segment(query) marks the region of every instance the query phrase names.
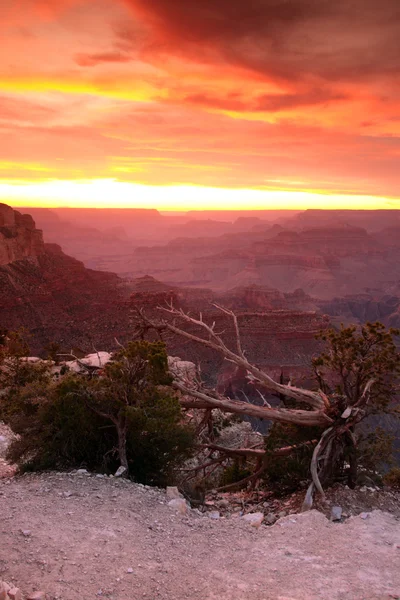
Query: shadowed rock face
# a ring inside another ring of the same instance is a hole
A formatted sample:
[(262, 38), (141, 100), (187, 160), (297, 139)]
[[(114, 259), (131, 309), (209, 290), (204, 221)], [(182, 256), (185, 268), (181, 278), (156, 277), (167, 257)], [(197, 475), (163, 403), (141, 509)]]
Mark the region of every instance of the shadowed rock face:
[(125, 302), (127, 293), (125, 284), (114, 274), (86, 269), (81, 262), (63, 253), (58, 244), (44, 244), (41, 230), (36, 229), (33, 219), (28, 215), (23, 215), (6, 205), (0, 204), (0, 329), (14, 330), (24, 326), (32, 335), (30, 342), (32, 352), (40, 353), (49, 342), (58, 342), (64, 350), (81, 346), (86, 352), (93, 351), (93, 346), (100, 348), (115, 348), (115, 337), (124, 342), (129, 336), (129, 317)]
[(399, 248), (393, 243), (387, 244), (382, 236), (373, 235), (361, 227), (336, 223), (300, 231), (270, 228), (263, 231), (253, 230), (249, 232), (216, 237), (174, 240), (163, 246), (143, 248), (137, 248), (126, 265), (126, 270), (133, 275), (149, 274), (159, 279), (181, 286), (204, 286), (221, 292), (237, 287), (261, 286), (276, 289), (286, 293), (291, 293), (300, 288), (315, 298), (328, 300), (336, 296), (363, 293), (368, 287), (384, 289), (392, 282), (400, 278)]
[(6, 204), (0, 204), (0, 265), (4, 265), (31, 257), (36, 257), (44, 252), (44, 244), (41, 230), (36, 229), (34, 221), (30, 215), (24, 215), (14, 210)]
[[(313, 300), (300, 291), (293, 294), (283, 294), (277, 291), (255, 286), (248, 288), (237, 288), (221, 294), (204, 289), (193, 289), (168, 286), (150, 277), (145, 277), (132, 282), (135, 291), (131, 296), (130, 302), (133, 309), (144, 308), (147, 314), (156, 319), (161, 316), (157, 307), (172, 299), (176, 308), (180, 308), (196, 317), (201, 312), (205, 321), (210, 324), (215, 323), (215, 331), (222, 332), (221, 336), (228, 347), (235, 349), (235, 333), (231, 318), (213, 306), (214, 302), (235, 310), (240, 328), (243, 346), (249, 359), (279, 377), (282, 365), (287, 375), (294, 375), (298, 378), (308, 375), (312, 356), (321, 351), (321, 344), (314, 339), (316, 334), (329, 325), (329, 318), (315, 312)], [(167, 343), (169, 354), (201, 365), (203, 375), (212, 383), (216, 383), (221, 373), (226, 371), (227, 364), (220, 353), (165, 331), (162, 336)], [(200, 336), (202, 330), (194, 325), (185, 325), (185, 330)]]

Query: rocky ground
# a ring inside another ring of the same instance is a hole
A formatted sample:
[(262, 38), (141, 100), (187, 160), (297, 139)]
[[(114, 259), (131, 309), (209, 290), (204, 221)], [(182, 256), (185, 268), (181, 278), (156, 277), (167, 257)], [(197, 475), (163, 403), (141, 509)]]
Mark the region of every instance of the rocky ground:
[[(88, 600), (102, 597), (117, 600), (147, 599), (152, 600), (359, 600), (400, 598), (400, 521), (397, 515), (374, 511), (333, 524), (319, 511), (286, 515), (271, 526), (254, 527), (241, 516), (243, 511), (227, 510), (219, 498), (207, 502), (218, 502), (219, 506), (209, 505), (206, 513), (190, 509), (184, 515), (171, 507), (164, 491), (145, 487), (125, 480), (76, 472), (68, 474), (50, 473), (0, 479), (0, 578), (19, 587), (28, 596), (35, 590), (43, 590), (49, 600)], [(244, 506), (244, 513), (255, 509)]]

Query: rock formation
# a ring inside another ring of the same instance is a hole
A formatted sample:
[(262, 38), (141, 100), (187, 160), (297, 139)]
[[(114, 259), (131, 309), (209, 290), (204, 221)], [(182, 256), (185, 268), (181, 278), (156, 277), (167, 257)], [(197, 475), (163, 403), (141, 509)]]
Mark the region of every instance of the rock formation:
[[(316, 312), (312, 299), (308, 297), (301, 291), (291, 294), (283, 294), (277, 291), (258, 287), (240, 288), (221, 294), (205, 289), (180, 288), (166, 285), (150, 277), (143, 277), (131, 283), (135, 291), (131, 295), (130, 301), (133, 312), (142, 307), (153, 318), (163, 316), (157, 308), (172, 300), (175, 306), (193, 314), (201, 312), (206, 322), (215, 323), (215, 331), (220, 331), (225, 342), (231, 347), (235, 347), (235, 334), (231, 319), (213, 306), (214, 301), (236, 311), (244, 347), (250, 360), (267, 369), (279, 378), (283, 367), (287, 376), (294, 375), (299, 378), (308, 374), (311, 358), (320, 348), (320, 344), (315, 339), (316, 333), (329, 325), (329, 319)], [(163, 337), (167, 344), (169, 353), (201, 365), (203, 374), (209, 381), (215, 383), (222, 373), (226, 373), (226, 364), (219, 354), (205, 347), (191, 343), (167, 332)]]
[(24, 326), (32, 335), (30, 343), (34, 353), (42, 352), (49, 342), (58, 342), (64, 350), (82, 346), (85, 351), (93, 350), (93, 345), (110, 348), (115, 345), (115, 336), (124, 341), (129, 334), (129, 316), (124, 304), (127, 293), (126, 285), (114, 274), (93, 271), (84, 267), (83, 263), (64, 254), (58, 245), (44, 243), (41, 231), (35, 228), (35, 223), (29, 215), (22, 215), (5, 204), (0, 207), (0, 329), (14, 330)]
[(44, 252), (44, 244), (41, 230), (36, 229), (35, 224), (31, 216), (14, 210), (6, 204), (0, 204), (0, 266), (31, 257), (36, 257)]

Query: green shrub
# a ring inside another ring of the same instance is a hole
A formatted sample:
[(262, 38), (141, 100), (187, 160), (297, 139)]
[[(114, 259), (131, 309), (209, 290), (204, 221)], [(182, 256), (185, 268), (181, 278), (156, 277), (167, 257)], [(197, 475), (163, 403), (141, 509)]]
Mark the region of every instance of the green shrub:
[(251, 471), (243, 464), (239, 460), (235, 460), (233, 464), (225, 468), (222, 474), (220, 482), (220, 486), (225, 486), (239, 482), (247, 477), (251, 475)]
[[(309, 479), (310, 473), (310, 463), (315, 444), (311, 443), (306, 443), (320, 438), (321, 432), (319, 428), (306, 428), (291, 424), (274, 423), (265, 439), (265, 448), (266, 452), (265, 461), (266, 469), (264, 475), (269, 487), (280, 493), (289, 493), (295, 491), (299, 486), (302, 481)], [(295, 450), (286, 456), (280, 456), (276, 455), (275, 450), (294, 445), (298, 447)]]
[(384, 484), (390, 487), (395, 489), (400, 490), (400, 468), (398, 467), (393, 467), (383, 478), (383, 480)]
[[(120, 352), (101, 377), (91, 377), (67, 373), (56, 382), (43, 375), (22, 385), (13, 387), (1, 400), (0, 415), (20, 437), (10, 445), (9, 458), (20, 466), (21, 470), (63, 469), (81, 467), (96, 470), (114, 472), (120, 465), (117, 430), (112, 419), (122, 411), (126, 422), (126, 451), (130, 475), (142, 483), (164, 485), (172, 481), (174, 470), (191, 452), (193, 444), (193, 431), (183, 423), (180, 405), (169, 383), (164, 345), (142, 342), (129, 345), (125, 355)], [(140, 380), (135, 379), (133, 372), (137, 365), (134, 361), (138, 356), (143, 363)], [(120, 401), (128, 394), (131, 401), (127, 404)], [(125, 370), (121, 371), (122, 363)]]

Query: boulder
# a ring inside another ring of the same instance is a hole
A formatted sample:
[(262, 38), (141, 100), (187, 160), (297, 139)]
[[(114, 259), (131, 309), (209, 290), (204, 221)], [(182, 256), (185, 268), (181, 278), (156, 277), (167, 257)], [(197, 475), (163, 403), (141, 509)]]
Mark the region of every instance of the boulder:
[(208, 517), (211, 519), (216, 520), (220, 519), (220, 515), (219, 511), (212, 511), (208, 513)]
[(181, 494), (176, 486), (168, 486), (166, 489), (166, 495), (168, 500), (178, 499), (183, 498), (182, 494)]
[(257, 528), (261, 526), (261, 525), (264, 520), (264, 514), (260, 512), (255, 512), (257, 513), (250, 513), (243, 516), (242, 519), (247, 522), (252, 526)]
[(174, 509), (180, 514), (187, 514), (189, 509), (189, 508), (186, 502), (183, 498), (174, 498), (168, 502), (168, 506)]
[(8, 592), (8, 596), (10, 600), (23, 600), (22, 594), (19, 588), (12, 587)]
[(127, 469), (127, 468), (121, 465), (117, 470), (114, 475), (116, 477), (121, 477), (126, 473)]
[(174, 378), (179, 379), (185, 380), (189, 382), (196, 381), (197, 377), (197, 372), (196, 367), (194, 363), (189, 361), (184, 361), (178, 357), (168, 356), (168, 365), (170, 372)]
[(8, 591), (10, 590), (10, 586), (8, 584), (4, 582), (0, 582), (0, 600), (8, 600)]

